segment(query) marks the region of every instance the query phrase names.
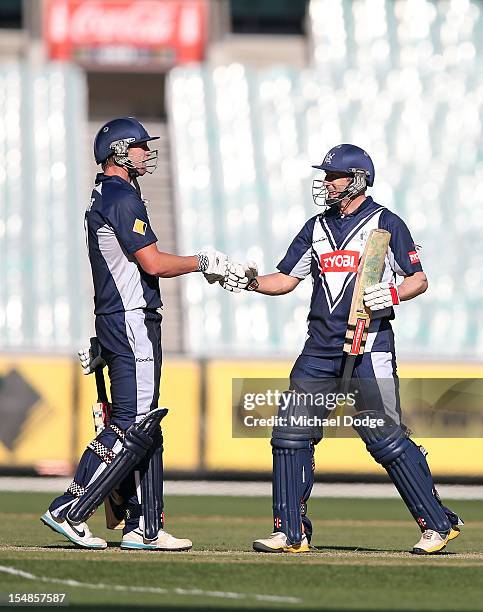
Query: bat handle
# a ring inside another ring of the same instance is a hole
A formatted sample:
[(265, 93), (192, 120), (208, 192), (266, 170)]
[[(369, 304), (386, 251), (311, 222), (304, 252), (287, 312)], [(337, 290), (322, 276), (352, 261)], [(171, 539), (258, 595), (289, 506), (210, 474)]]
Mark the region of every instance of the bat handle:
[[(95, 375), (96, 385), (97, 390), (98, 402), (108, 403), (107, 393), (105, 383), (103, 372), (103, 368), (99, 365), (94, 371)], [(90, 344), (91, 354), (95, 356), (99, 355), (101, 351), (99, 342), (96, 336), (90, 339)]]
[(96, 388), (97, 388), (98, 401), (104, 403), (108, 402), (107, 394), (103, 372), (102, 368), (99, 367), (95, 369)]
[(345, 357), (344, 367), (341, 376), (341, 381), (340, 392), (345, 395), (349, 392), (351, 385), (353, 373), (357, 356), (356, 355), (346, 354)]

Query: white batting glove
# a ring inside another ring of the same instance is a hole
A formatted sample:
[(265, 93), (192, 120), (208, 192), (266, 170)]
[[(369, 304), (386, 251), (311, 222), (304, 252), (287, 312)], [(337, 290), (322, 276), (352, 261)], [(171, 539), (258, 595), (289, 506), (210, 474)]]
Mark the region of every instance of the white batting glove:
[(228, 271), (226, 276), (224, 280), (219, 281), (221, 286), (226, 290), (232, 292), (238, 293), (243, 289), (246, 282), (245, 270), (243, 266), (239, 263), (229, 262), (228, 267)]
[(225, 254), (210, 247), (208, 247), (197, 253), (198, 261), (198, 271), (202, 271), (208, 283), (212, 284), (218, 281), (224, 280), (228, 272), (228, 258)]
[(104, 360), (100, 354), (96, 355), (93, 355), (90, 347), (83, 347), (78, 350), (78, 354), (82, 369), (84, 375), (88, 375), (94, 372), (95, 369), (99, 367), (103, 368), (106, 364)]
[[(256, 279), (258, 272), (257, 264), (254, 262), (249, 262), (244, 265), (230, 262), (229, 267), (229, 272), (227, 277), (224, 281), (220, 281), (220, 285), (225, 289), (232, 292), (239, 292), (242, 290), (246, 289), (250, 290), (250, 286), (255, 282), (258, 286)], [(252, 287), (253, 289), (257, 287)]]
[(395, 284), (391, 282), (381, 282), (367, 287), (364, 291), (364, 305), (372, 311), (376, 311), (391, 307), (400, 303), (399, 295)]

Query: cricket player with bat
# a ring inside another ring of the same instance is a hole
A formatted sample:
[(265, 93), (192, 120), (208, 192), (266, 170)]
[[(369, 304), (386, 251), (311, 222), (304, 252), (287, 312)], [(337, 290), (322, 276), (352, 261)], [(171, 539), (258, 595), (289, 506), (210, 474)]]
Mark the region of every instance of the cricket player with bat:
[(103, 170), (97, 176), (85, 217), (86, 237), (95, 293), (96, 333), (100, 348), (100, 355), (89, 353), (92, 369), (100, 368), (102, 359), (106, 362), (110, 379), (111, 407), (108, 421), (104, 412), (107, 402), (101, 371), (98, 377), (98, 405), (100, 412), (96, 416), (97, 435), (89, 444), (81, 458), (72, 482), (64, 493), (55, 499), (41, 518), (43, 523), (78, 546), (100, 550), (108, 545), (104, 540), (92, 535), (86, 521), (105, 499), (108, 512), (111, 496), (122, 499), (121, 516), (108, 517), (109, 522), (123, 527), (121, 548), (178, 551), (191, 549), (190, 539), (174, 537), (164, 530), (163, 497), (163, 439), (160, 424), (168, 411), (158, 407), (162, 355), (161, 344), (161, 301), (159, 277), (168, 278), (201, 271), (209, 283), (229, 280), (232, 264), (224, 254), (209, 247), (192, 256), (179, 256), (159, 251), (137, 179), (156, 170), (157, 151), (150, 150), (150, 143), (158, 137), (151, 137), (142, 124), (133, 117), (120, 117), (102, 126), (94, 141), (94, 157)]
[[(383, 417), (383, 424), (375, 428), (365, 425), (354, 426), (373, 458), (385, 468), (421, 531), (421, 537), (412, 549), (415, 554), (433, 554), (443, 549), (449, 541), (459, 535), (460, 518), (442, 504), (434, 485), (424, 449), (413, 442), (401, 420), (394, 338), (391, 322), (400, 303), (414, 298), (426, 291), (428, 283), (422, 268), (417, 248), (405, 223), (396, 215), (366, 195), (366, 188), (374, 184), (375, 171), (372, 160), (364, 150), (351, 144), (343, 144), (330, 149), (320, 165), (312, 166), (326, 173), (321, 179), (314, 180), (312, 191), (315, 204), (324, 206), (324, 211), (308, 220), (294, 239), (275, 273), (258, 277), (255, 265), (238, 270), (239, 280), (219, 281), (224, 288), (231, 291), (246, 289), (273, 296), (289, 293), (307, 276), (312, 275), (313, 289), (308, 320), (308, 336), (301, 354), (296, 361), (290, 374), (290, 387), (294, 399), (282, 415), (286, 418), (301, 413), (296, 392), (313, 392), (318, 380), (326, 386), (342, 378), (344, 389), (351, 379), (373, 382), (356, 416)], [(312, 535), (312, 526), (307, 514), (307, 505), (314, 479), (314, 446), (322, 439), (323, 431), (301, 426), (276, 426), (272, 432), (273, 474), (273, 534), (253, 542), (254, 550), (261, 552), (307, 552)], [(396, 286), (396, 276), (402, 277), (402, 282)]]

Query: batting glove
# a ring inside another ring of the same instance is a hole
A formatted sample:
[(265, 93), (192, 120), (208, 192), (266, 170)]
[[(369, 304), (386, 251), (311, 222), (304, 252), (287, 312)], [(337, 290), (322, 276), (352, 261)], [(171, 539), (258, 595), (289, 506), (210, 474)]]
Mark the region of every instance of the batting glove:
[(258, 285), (258, 281), (256, 279), (258, 272), (257, 264), (253, 262), (249, 262), (244, 265), (229, 262), (229, 272), (227, 277), (224, 281), (220, 281), (221, 286), (228, 291), (235, 292), (239, 292), (244, 289), (251, 290), (255, 289)]
[(106, 364), (106, 363), (99, 353), (94, 356), (90, 347), (83, 347), (78, 350), (78, 354), (82, 369), (84, 375), (88, 375), (92, 373), (99, 367), (103, 368)]
[(367, 287), (364, 291), (364, 305), (372, 311), (376, 311), (391, 307), (400, 303), (399, 295), (395, 284), (391, 282), (381, 282)]
[(228, 272), (228, 258), (225, 254), (210, 247), (208, 247), (197, 253), (198, 263), (198, 271), (202, 271), (208, 283), (212, 284), (218, 281), (224, 280)]
[(249, 291), (252, 291), (258, 288), (259, 284), (257, 279), (258, 273), (258, 267), (256, 263), (251, 261), (246, 264), (245, 269), (245, 275), (248, 280), (247, 286), (243, 288)]

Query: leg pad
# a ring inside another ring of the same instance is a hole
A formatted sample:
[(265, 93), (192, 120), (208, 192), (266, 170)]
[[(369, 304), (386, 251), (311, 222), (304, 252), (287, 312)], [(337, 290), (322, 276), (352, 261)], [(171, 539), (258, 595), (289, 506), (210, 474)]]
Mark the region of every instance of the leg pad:
[(167, 414), (167, 410), (162, 408), (151, 411), (140, 423), (131, 426), (126, 432), (122, 448), (111, 463), (104, 469), (96, 480), (88, 486), (85, 492), (68, 512), (67, 517), (71, 523), (78, 524), (87, 520), (107, 496), (132, 470), (143, 458), (151, 447), (159, 434), (161, 420)]
[[(301, 542), (303, 536), (302, 531), (302, 509), (306, 509), (306, 501), (309, 497), (313, 482), (313, 443), (309, 440), (287, 440), (274, 437), (272, 441), (273, 467), (273, 509), (275, 530), (285, 533), (290, 543), (297, 544)], [(309, 525), (308, 517), (305, 517), (305, 522)]]
[(446, 514), (437, 497), (432, 476), (424, 454), (419, 447), (408, 437), (407, 432), (386, 415), (375, 411), (364, 411), (356, 414), (355, 418), (368, 421), (364, 417), (383, 420), (385, 424), (372, 427), (365, 425), (353, 425), (366, 445), (367, 449), (377, 462), (385, 468), (405, 503), (422, 530), (431, 529), (442, 533), (450, 530), (451, 525)]
[(162, 459), (163, 449), (163, 439), (160, 430), (153, 446), (144, 460), (144, 468), (141, 472), (141, 489), (142, 513), (144, 521), (144, 535), (145, 539), (152, 540), (157, 539), (159, 530), (163, 527), (162, 521), (163, 511), (163, 463)]

